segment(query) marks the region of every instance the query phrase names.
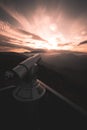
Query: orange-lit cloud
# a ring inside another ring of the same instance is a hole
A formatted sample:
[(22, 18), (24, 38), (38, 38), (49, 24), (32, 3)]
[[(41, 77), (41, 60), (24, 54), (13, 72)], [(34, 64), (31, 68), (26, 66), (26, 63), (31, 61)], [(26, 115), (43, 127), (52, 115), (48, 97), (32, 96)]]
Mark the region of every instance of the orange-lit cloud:
[(9, 15), (15, 19), (18, 23), (14, 25), (14, 27), (7, 22), (3, 21), (0, 21), (0, 42), (4, 43), (6, 42), (15, 45), (21, 46), (21, 48), (25, 48), (28, 47), (34, 49), (40, 48), (42, 49), (46, 49), (67, 50), (75, 50), (72, 48), (76, 48), (79, 43), (79, 42), (83, 41), (87, 39), (87, 32), (85, 28), (84, 21), (82, 18), (76, 19), (77, 20), (70, 19), (67, 17), (63, 10), (59, 10), (48, 11), (43, 7), (39, 7), (34, 10), (31, 16), (30, 15), (28, 11), (26, 16), (25, 16), (18, 12), (14, 9), (10, 7), (7, 7), (3, 5), (0, 5)]

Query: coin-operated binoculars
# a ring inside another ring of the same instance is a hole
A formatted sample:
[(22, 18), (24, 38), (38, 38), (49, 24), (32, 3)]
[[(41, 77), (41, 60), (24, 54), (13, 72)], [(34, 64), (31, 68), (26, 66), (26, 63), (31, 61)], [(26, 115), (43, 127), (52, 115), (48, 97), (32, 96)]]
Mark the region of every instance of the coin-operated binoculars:
[(17, 77), (16, 78), (15, 82), (16, 88), (13, 92), (13, 96), (18, 100), (23, 101), (31, 101), (41, 98), (44, 94), (46, 90), (37, 82), (37, 77), (36, 73), (37, 75), (38, 63), (39, 63), (41, 58), (39, 54), (37, 54), (33, 56), (28, 58), (22, 62), (20, 63), (10, 71), (7, 71), (6, 74), (7, 78), (13, 78)]

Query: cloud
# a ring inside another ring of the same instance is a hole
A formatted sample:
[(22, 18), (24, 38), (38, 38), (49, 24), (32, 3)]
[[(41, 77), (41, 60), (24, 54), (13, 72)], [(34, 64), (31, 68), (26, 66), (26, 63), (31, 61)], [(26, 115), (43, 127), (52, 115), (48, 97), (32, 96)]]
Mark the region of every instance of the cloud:
[(87, 40), (81, 42), (77, 45), (79, 46), (85, 44), (87, 44)]
[(14, 47), (16, 48), (12, 47), (0, 46), (0, 52), (29, 52), (29, 50), (21, 48), (18, 48)]
[(10, 48), (8, 49), (12, 48), (10, 49), (14, 48), (12, 49), (16, 48), (20, 49), (33, 50), (32, 46), (31, 45), (35, 46), (34, 45), (36, 41), (40, 41), (44, 42), (46, 41), (39, 36), (29, 32), (25, 31), (21, 29), (16, 28), (11, 25), (8, 23), (4, 21), (0, 21), (0, 49), (1, 51), (3, 46), (5, 51), (5, 48)]
[[(17, 2), (18, 1), (15, 2), (14, 7), (7, 4), (9, 6), (3, 5), (5, 4), (0, 4), (0, 7), (3, 9), (4, 13), (0, 13), (4, 16), (5, 19), (5, 14), (6, 16), (6, 18), (4, 22), (1, 18), (0, 23), (0, 45), (4, 47), (23, 49), (22, 48), (29, 50), (38, 49), (36, 48), (45, 49), (67, 49), (69, 50), (78, 45), (81, 41), (85, 41), (87, 38), (87, 29), (86, 25), (87, 21), (86, 18), (82, 17), (82, 14), (77, 17), (76, 17), (81, 11), (78, 10), (81, 6), (81, 4), (80, 0), (79, 0), (80, 4), (78, 8), (77, 8), (77, 12), (75, 13), (77, 5), (78, 5), (78, 0), (74, 1), (69, 0), (63, 1), (65, 0), (60, 0), (60, 2), (56, 0), (49, 0), (46, 2), (47, 1), (41, 2), (36, 8), (32, 8), (34, 9), (32, 13), (31, 14), (31, 10), (28, 8), (21, 10), (23, 5), (24, 1)], [(17, 3), (20, 3), (21, 2), (21, 3), (20, 7), (18, 6), (20, 5), (17, 6)], [(35, 2), (32, 2), (32, 6), (34, 3)], [(27, 7), (29, 6), (30, 8), (30, 5), (27, 5)], [(20, 8), (19, 10), (18, 11), (18, 7)], [(39, 1), (37, 3), (41, 1), (37, 0)], [(38, 6), (40, 5), (41, 3), (41, 6)], [(73, 15), (73, 16), (71, 15), (72, 13)], [(75, 9), (74, 7), (75, 4)], [(49, 8), (46, 7), (48, 6)], [(50, 1), (50, 5), (49, 3)], [(57, 4), (58, 2), (58, 6)], [(70, 9), (70, 13), (69, 11)]]

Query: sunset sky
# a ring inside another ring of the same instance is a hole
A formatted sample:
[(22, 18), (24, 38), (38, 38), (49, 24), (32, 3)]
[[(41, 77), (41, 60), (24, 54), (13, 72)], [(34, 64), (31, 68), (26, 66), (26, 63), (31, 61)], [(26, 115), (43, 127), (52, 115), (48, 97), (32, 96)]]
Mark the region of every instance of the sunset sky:
[(71, 50), (87, 52), (87, 48), (86, 41), (84, 45), (82, 45), (78, 46), (80, 42), (85, 41), (87, 40), (87, 9), (86, 4), (87, 6), (87, 1), (83, 0), (1, 0), (0, 3), (0, 51), (15, 51), (20, 52), (25, 51), (29, 51), (33, 49), (44, 49), (51, 50), (49, 49), (64, 50)]

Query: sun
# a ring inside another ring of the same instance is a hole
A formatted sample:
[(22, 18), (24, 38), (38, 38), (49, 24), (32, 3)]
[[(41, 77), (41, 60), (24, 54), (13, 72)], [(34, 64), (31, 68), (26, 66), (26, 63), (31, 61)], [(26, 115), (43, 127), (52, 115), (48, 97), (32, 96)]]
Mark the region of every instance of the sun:
[(57, 27), (56, 24), (51, 24), (49, 27), (51, 31), (56, 31)]

